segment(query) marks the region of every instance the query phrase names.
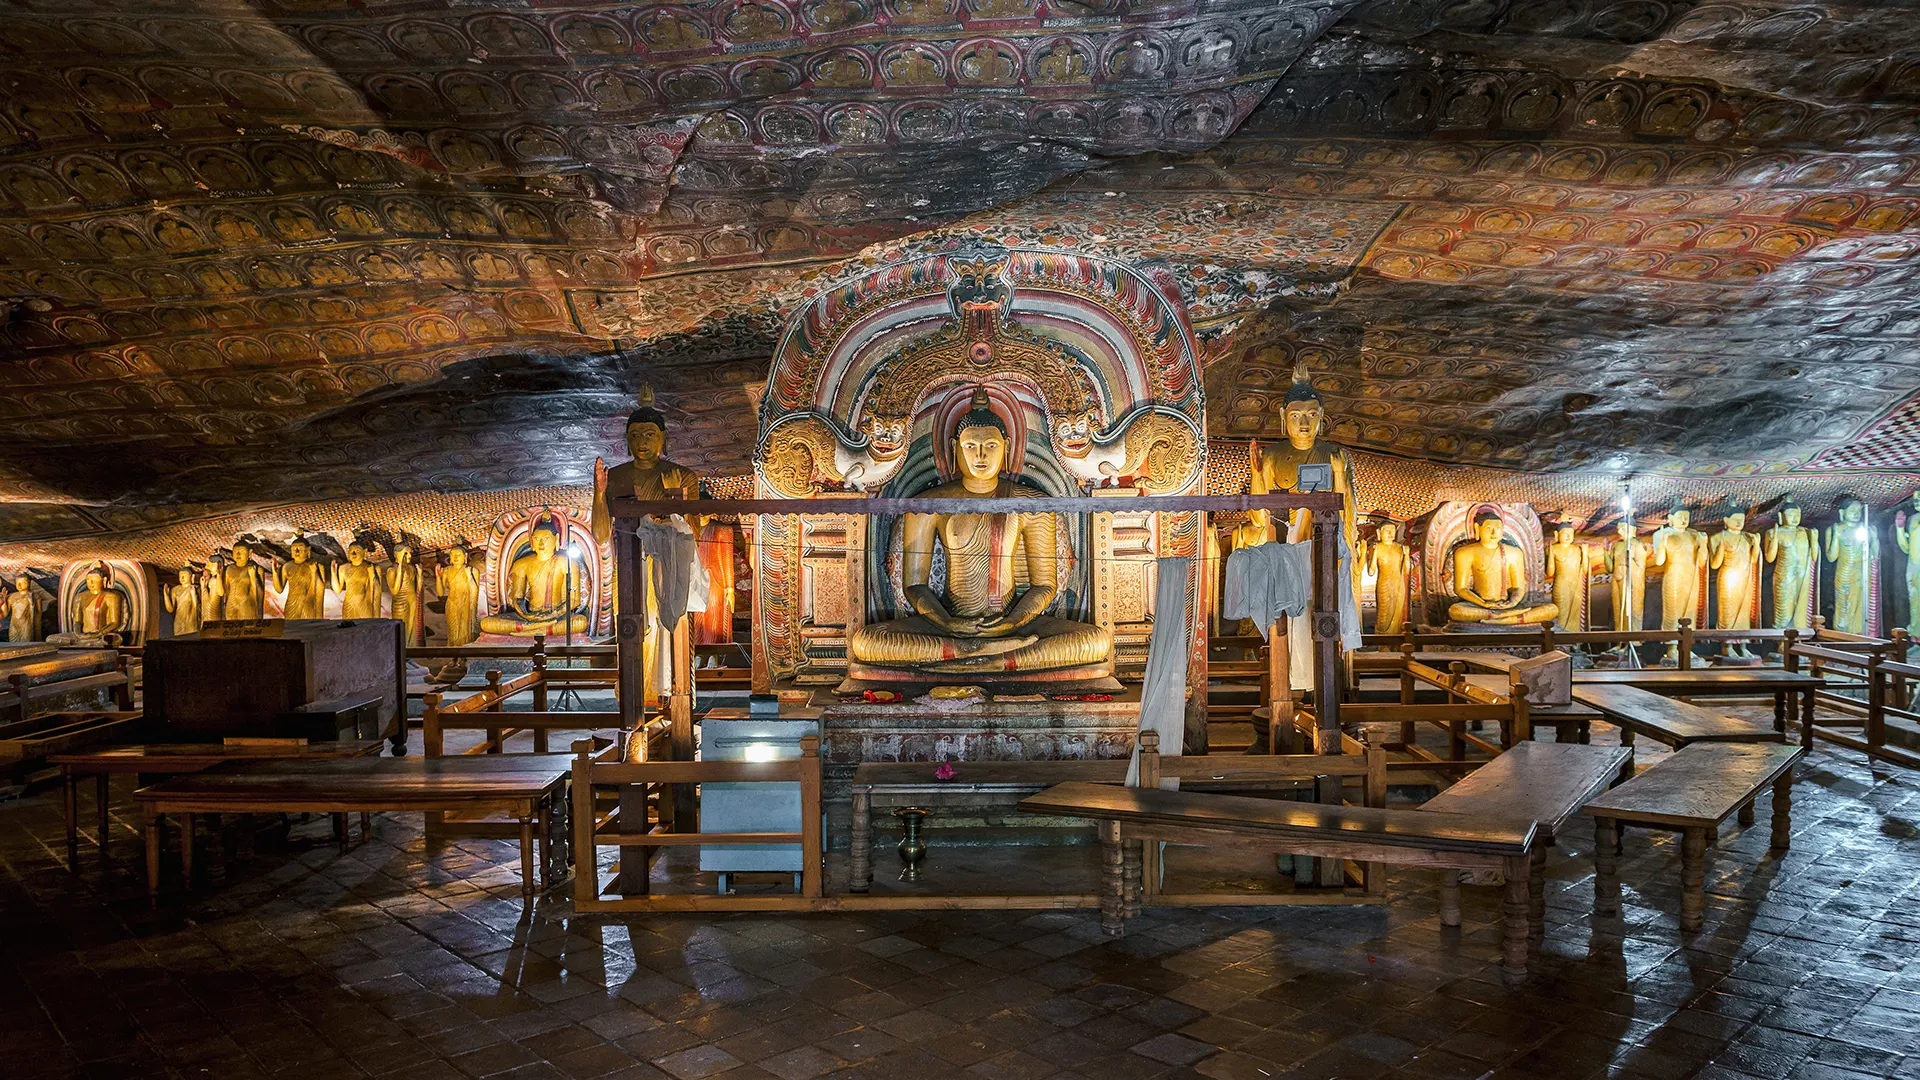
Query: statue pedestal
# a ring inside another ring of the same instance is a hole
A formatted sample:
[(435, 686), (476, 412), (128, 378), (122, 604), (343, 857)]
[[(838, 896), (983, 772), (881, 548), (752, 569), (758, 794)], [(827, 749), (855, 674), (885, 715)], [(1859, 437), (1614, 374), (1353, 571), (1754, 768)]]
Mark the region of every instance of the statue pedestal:
[(820, 715), (825, 799), (848, 799), (854, 769), (864, 762), (903, 762), (1124, 759), (1131, 754), (1138, 728), (1139, 694), (1137, 688), (1105, 702), (1055, 701), (1020, 702), (992, 701), (947, 711), (910, 701), (883, 704), (845, 703), (826, 706)]

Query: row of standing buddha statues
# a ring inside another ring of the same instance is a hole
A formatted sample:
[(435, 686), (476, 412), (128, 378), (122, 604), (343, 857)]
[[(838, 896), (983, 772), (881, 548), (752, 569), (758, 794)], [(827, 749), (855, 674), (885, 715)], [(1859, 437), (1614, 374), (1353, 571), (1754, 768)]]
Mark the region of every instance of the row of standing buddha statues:
[[(1758, 619), (1762, 581), (1770, 569), (1772, 590), (1769, 618), (1772, 628), (1809, 628), (1818, 602), (1816, 568), (1823, 562), (1831, 567), (1834, 605), (1830, 626), (1843, 632), (1865, 634), (1877, 542), (1866, 522), (1865, 504), (1853, 497), (1842, 499), (1833, 522), (1819, 530), (1802, 524), (1802, 509), (1789, 497), (1777, 510), (1776, 524), (1761, 533), (1746, 532), (1747, 514), (1737, 507), (1724, 513), (1721, 530), (1710, 536), (1692, 527), (1691, 512), (1676, 503), (1662, 526), (1643, 538), (1627, 519), (1616, 524), (1616, 537), (1602, 549), (1577, 539), (1575, 526), (1564, 519), (1553, 526), (1554, 538), (1545, 551), (1544, 576), (1552, 600), (1529, 604), (1523, 557), (1503, 537), (1504, 523), (1496, 513), (1484, 512), (1473, 523), (1473, 537), (1455, 548), (1448, 614), (1453, 623), (1504, 626), (1549, 624), (1578, 629), (1586, 622), (1587, 584), (1595, 568), (1609, 573), (1616, 630), (1647, 623), (1647, 568), (1660, 570), (1660, 627), (1670, 631), (1700, 608), (1703, 571), (1714, 581), (1713, 627), (1720, 629), (1753, 629)], [(1384, 521), (1366, 547), (1360, 570), (1376, 581), (1376, 633), (1398, 633), (1406, 628), (1413, 553), (1400, 539), (1398, 523)], [(1920, 609), (1920, 492), (1915, 492), (1910, 509), (1896, 520), (1892, 536), (1907, 559), (1909, 611)], [(1732, 656), (1748, 656), (1745, 644), (1734, 644)]]

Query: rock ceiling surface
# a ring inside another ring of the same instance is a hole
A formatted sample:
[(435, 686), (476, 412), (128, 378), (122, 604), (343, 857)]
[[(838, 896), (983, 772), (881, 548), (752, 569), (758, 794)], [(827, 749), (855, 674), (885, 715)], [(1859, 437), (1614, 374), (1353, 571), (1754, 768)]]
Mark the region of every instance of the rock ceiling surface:
[(674, 418), (673, 456), (713, 474), (747, 469), (749, 408), (785, 310), (862, 259), (984, 236), (1170, 263), (1206, 341), (1212, 435), (1272, 437), (1291, 365), (1314, 369), (1343, 443), (1464, 466), (1728, 476), (1914, 468), (1920, 451), (1920, 12), (1913, 3), (1711, 3), (1581, 0), (734, 0), (686, 5), (329, 0), (12, 1), (0, 11), (0, 531), (0, 538), (131, 528), (218, 508), (430, 490), (465, 491), (583, 481), (644, 377)]

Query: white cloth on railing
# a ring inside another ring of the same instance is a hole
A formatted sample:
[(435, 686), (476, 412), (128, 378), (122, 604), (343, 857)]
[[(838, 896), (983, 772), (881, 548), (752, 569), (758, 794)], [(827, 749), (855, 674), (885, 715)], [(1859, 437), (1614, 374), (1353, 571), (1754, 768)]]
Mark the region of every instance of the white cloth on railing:
[(671, 647), (666, 647), (667, 635), (689, 611), (705, 612), (710, 598), (710, 577), (698, 557), (697, 539), (691, 526), (680, 514), (665, 519), (643, 518), (634, 522), (633, 531), (643, 556), (656, 618), (649, 632), (660, 633), (649, 681), (663, 693), (672, 692), (674, 685)]
[[(1156, 589), (1153, 625), (1143, 683), (1138, 730), (1158, 733), (1161, 755), (1180, 756), (1184, 747), (1188, 678), (1191, 663), (1188, 595), (1191, 561), (1183, 557), (1163, 557), (1156, 560)], [(1137, 785), (1139, 777), (1139, 754), (1137, 740), (1126, 778), (1127, 786)], [(1178, 780), (1162, 780), (1161, 789), (1177, 790)]]
[(1270, 625), (1281, 618), (1302, 615), (1310, 605), (1312, 593), (1311, 544), (1266, 543), (1235, 550), (1227, 557), (1222, 593), (1222, 616), (1227, 619), (1251, 619), (1262, 637), (1267, 636)]

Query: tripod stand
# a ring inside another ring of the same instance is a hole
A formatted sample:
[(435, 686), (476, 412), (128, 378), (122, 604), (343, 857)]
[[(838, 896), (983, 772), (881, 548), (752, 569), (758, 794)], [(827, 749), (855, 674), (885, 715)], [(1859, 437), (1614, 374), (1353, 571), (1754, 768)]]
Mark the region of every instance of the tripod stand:
[[(580, 549), (577, 543), (569, 542), (564, 551), (566, 561), (562, 611), (565, 624), (565, 643), (569, 654), (572, 643), (575, 601), (575, 587), (574, 568)], [(582, 709), (582, 698), (569, 681), (552, 704), (555, 711), (576, 711)], [(572, 656), (568, 655), (562, 658), (571, 666)]]

